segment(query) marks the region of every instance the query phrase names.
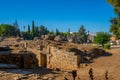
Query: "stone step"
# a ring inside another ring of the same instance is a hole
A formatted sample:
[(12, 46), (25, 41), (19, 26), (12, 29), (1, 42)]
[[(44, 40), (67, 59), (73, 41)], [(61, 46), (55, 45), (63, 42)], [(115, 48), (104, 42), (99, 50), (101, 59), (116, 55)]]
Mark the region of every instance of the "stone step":
[(14, 64), (8, 64), (0, 63), (0, 69), (16, 69), (18, 67)]

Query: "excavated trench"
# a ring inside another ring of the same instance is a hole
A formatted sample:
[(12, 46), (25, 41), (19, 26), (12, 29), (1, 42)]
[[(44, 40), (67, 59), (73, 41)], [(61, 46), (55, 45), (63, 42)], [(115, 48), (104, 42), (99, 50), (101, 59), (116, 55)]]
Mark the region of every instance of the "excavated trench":
[(30, 68), (34, 68), (38, 67), (38, 59), (37, 59), (35, 54), (31, 52), (25, 51), (20, 51), (17, 53), (13, 53), (11, 49), (5, 47), (3, 48), (4, 47), (0, 48), (0, 68), (26, 68), (26, 69)]

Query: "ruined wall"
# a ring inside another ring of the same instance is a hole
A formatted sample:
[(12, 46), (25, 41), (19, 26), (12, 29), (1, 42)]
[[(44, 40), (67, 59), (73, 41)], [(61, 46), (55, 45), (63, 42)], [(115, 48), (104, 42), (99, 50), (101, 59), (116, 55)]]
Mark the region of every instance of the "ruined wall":
[[(79, 53), (79, 50), (77, 50), (78, 52), (76, 52), (76, 48), (75, 51), (68, 51), (66, 49), (69, 49), (69, 47), (67, 43), (57, 42), (57, 41), (50, 41), (50, 40), (46, 40), (45, 42), (44, 40), (39, 40), (39, 41), (22, 41), (18, 45), (19, 50), (22, 50), (22, 51), (28, 51), (28, 52), (32, 52), (32, 55), (30, 53), (26, 54), (26, 53), (23, 53), (23, 54), (9, 54), (9, 55), (0, 55), (0, 59), (4, 61), (1, 61), (1, 64), (2, 62), (5, 62), (5, 63), (13, 63), (16, 64), (19, 67), (22, 66), (22, 64), (25, 64), (23, 65), (24, 68), (33, 68), (37, 66), (39, 66), (39, 67), (46, 67), (51, 69), (60, 69), (60, 70), (72, 70), (72, 69), (77, 69), (79, 65), (81, 63), (81, 55), (80, 54), (79, 55), (78, 54), (76, 55), (76, 53)], [(12, 44), (10, 46), (14, 46)], [(9, 58), (5, 60), (5, 58)], [(65, 49), (65, 46), (66, 46), (66, 49)], [(21, 60), (23, 60), (22, 62)], [(12, 56), (12, 55), (14, 55)], [(8, 59), (10, 59), (8, 60)], [(4, 42), (3, 42), (4, 43)], [(5, 42), (6, 43), (6, 42)], [(16, 46), (15, 46), (16, 47)], [(72, 47), (73, 48), (73, 47)], [(10, 55), (10, 56), (9, 56)], [(11, 62), (10, 62), (11, 61)]]
[(50, 47), (50, 54), (47, 55), (47, 68), (55, 69), (66, 70), (72, 70), (77, 69), (80, 62), (80, 56), (74, 54), (76, 53), (72, 52), (68, 52), (64, 50), (58, 49), (54, 47)]
[[(105, 52), (104, 51), (100, 49), (92, 48), (91, 50), (91, 47), (86, 45), (86, 46), (80, 45), (75, 44), (65, 43), (53, 41), (47, 41), (41, 40), (39, 41), (26, 41), (22, 42), (20, 47), (24, 49), (22, 50), (25, 50), (33, 53), (35, 57), (31, 57), (27, 55), (28, 56), (24, 57), (24, 63), (27, 63), (24, 66), (25, 68), (30, 67), (35, 67), (37, 66), (42, 67), (46, 67), (52, 69), (69, 70), (77, 69), (80, 65), (80, 63), (83, 63), (88, 62), (93, 58), (97, 56), (95, 55), (103, 55), (101, 54)], [(21, 65), (20, 60), (18, 60), (17, 62), (19, 61), (20, 66)], [(89, 47), (87, 50), (85, 46)], [(19, 59), (22, 57), (17, 58)]]
[[(11, 41), (11, 38), (10, 40), (6, 40), (1, 42), (0, 45), (4, 46), (6, 45), (13, 49), (14, 50), (22, 51), (25, 52), (21, 54), (21, 52), (17, 54), (13, 54), (3, 55), (0, 54), (0, 63), (7, 63), (12, 64), (10, 63), (16, 64), (20, 69), (20, 67), (27, 68), (34, 68), (39, 66), (40, 67), (46, 67), (52, 69), (69, 70), (77, 69), (80, 65), (80, 63), (84, 63), (88, 62), (95, 57), (101, 55), (99, 56), (103, 55), (104, 51), (100, 49), (94, 48), (91, 46), (85, 45), (81, 45), (70, 43), (60, 42), (48, 40), (41, 40), (33, 41), (35, 40), (27, 41), (23, 41), (19, 42), (15, 40), (17, 39)], [(9, 46), (8, 44), (9, 42)], [(29, 52), (31, 53), (28, 53)]]
[(67, 51), (64, 49), (60, 49), (60, 45), (62, 44), (58, 43), (53, 44), (55, 43), (51, 43), (48, 41), (49, 42), (45, 41), (47, 42), (41, 41), (43, 42), (39, 41), (33, 41), (35, 42), (31, 41), (33, 42), (27, 42), (27, 49), (28, 51), (32, 51), (36, 56), (36, 57), (38, 60), (39, 67), (46, 67), (52, 69), (68, 70), (70, 70), (77, 69), (79, 64), (80, 64), (81, 60), (81, 59), (80, 55), (74, 55), (76, 54), (75, 52), (71, 52)]
[(1, 54), (0, 52), (0, 63), (10, 64), (14, 64), (19, 68), (34, 68), (38, 67), (38, 59), (37, 59), (35, 54), (31, 53), (28, 53), (24, 52), (23, 54), (19, 53), (19, 54), (12, 53), (6, 54)]

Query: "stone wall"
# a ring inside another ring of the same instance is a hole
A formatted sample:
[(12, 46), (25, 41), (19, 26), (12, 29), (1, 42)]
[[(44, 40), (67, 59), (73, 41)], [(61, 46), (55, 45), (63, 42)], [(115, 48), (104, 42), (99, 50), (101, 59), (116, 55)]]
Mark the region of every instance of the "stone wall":
[[(104, 51), (100, 49), (94, 48), (92, 46), (84, 45), (73, 44), (69, 43), (61, 42), (46, 40), (40, 40), (36, 41), (23, 41), (18, 44), (19, 45), (17, 49), (24, 51), (22, 53), (22, 55), (20, 51), (18, 54), (14, 54), (2, 55), (0, 53), (0, 62), (3, 63), (13, 63), (17, 65), (18, 67), (29, 68), (34, 68), (39, 66), (40, 67), (46, 67), (51, 69), (68, 70), (72, 70), (77, 69), (80, 65), (80, 63), (85, 63), (97, 56), (99, 55), (103, 55), (101, 54), (105, 52)], [(10, 48), (12, 46), (11, 44)], [(14, 47), (16, 47), (15, 45)]]
[(28, 42), (27, 49), (28, 51), (32, 51), (36, 56), (38, 60), (39, 67), (46, 67), (52, 69), (66, 70), (70, 70), (77, 69), (80, 65), (80, 63), (84, 63), (89, 62), (89, 60), (94, 58), (95, 55), (96, 57), (96, 55), (104, 53), (104, 51), (100, 49), (89, 47), (91, 46), (84, 45), (84, 46), (82, 45), (62, 43), (53, 41), (31, 41), (33, 42)]
[(62, 44), (57, 42), (53, 42), (53, 43), (49, 41), (35, 41), (33, 42), (27, 42), (28, 45), (26, 46), (28, 46), (27, 49), (29, 52), (30, 50), (34, 53), (35, 53), (36, 56), (39, 61), (38, 60), (39, 66), (40, 67), (46, 67), (52, 69), (68, 70), (77, 69), (81, 61), (81, 56), (79, 55), (74, 55), (77, 53), (75, 52), (66, 51), (65, 49), (61, 49), (60, 47)]
[(55, 69), (66, 70), (72, 70), (77, 69), (80, 62), (80, 55), (75, 55), (75, 53), (73, 52), (69, 52), (64, 50), (58, 49), (54, 47), (50, 47), (50, 54), (47, 55), (47, 68)]
[(0, 63), (10, 64), (14, 64), (19, 68), (28, 68), (26, 69), (30, 68), (34, 68), (38, 67), (38, 61), (35, 54), (29, 52), (25, 53), (27, 52), (21, 52), (23, 53), (15, 54), (17, 53), (13, 53), (3, 54), (5, 53), (1, 54), (0, 52)]

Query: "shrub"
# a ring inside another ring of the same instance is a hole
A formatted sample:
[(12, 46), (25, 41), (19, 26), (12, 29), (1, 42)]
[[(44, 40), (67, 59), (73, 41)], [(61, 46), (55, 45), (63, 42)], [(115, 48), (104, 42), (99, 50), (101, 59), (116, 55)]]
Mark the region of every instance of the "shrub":
[(94, 42), (102, 46), (103, 48), (105, 43), (106, 44), (110, 39), (110, 34), (106, 32), (97, 32), (95, 37), (94, 38)]
[(110, 43), (106, 43), (104, 46), (104, 49), (110, 49)]

